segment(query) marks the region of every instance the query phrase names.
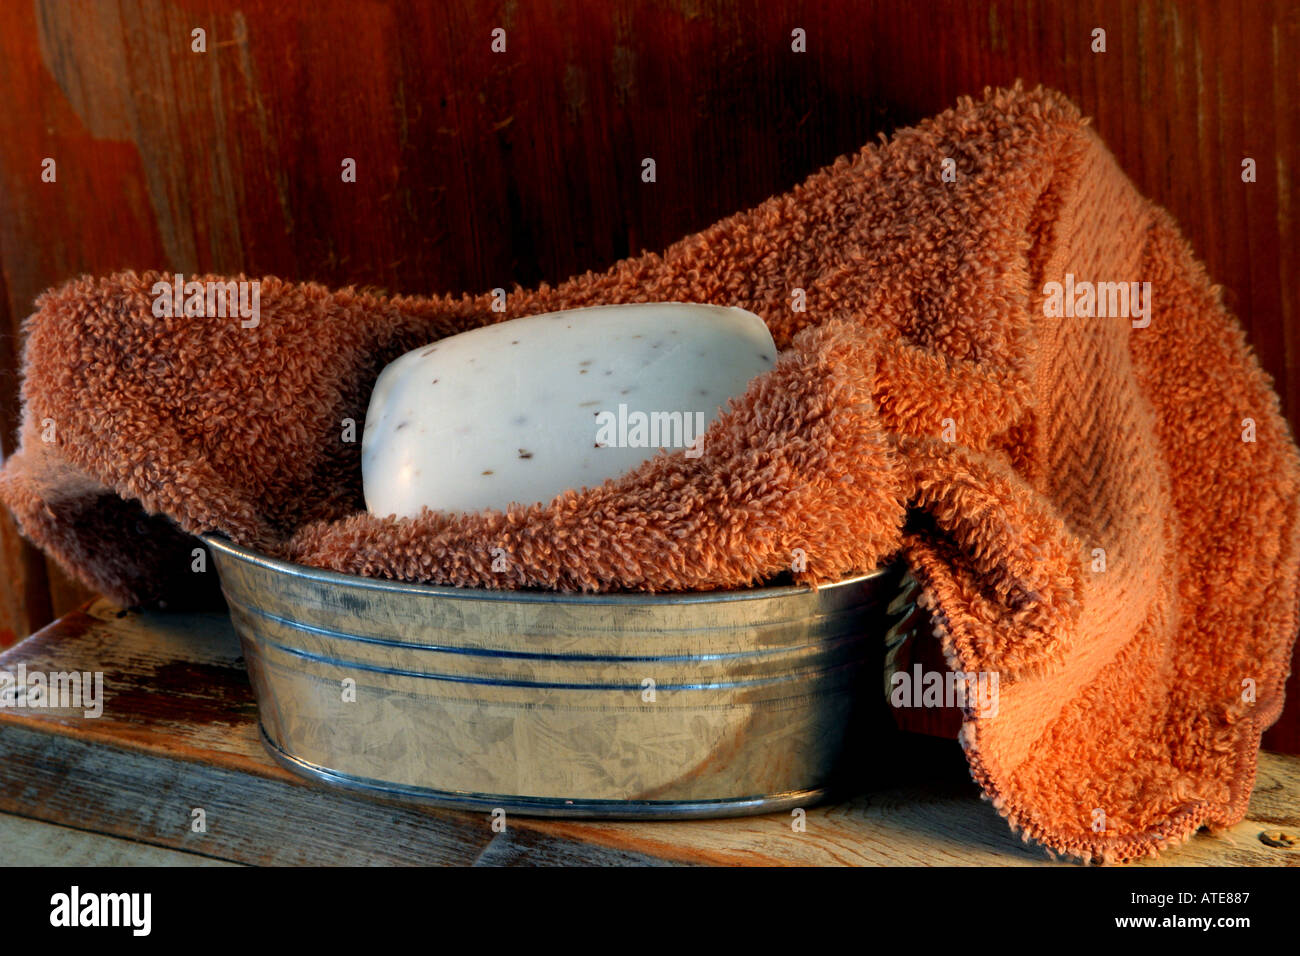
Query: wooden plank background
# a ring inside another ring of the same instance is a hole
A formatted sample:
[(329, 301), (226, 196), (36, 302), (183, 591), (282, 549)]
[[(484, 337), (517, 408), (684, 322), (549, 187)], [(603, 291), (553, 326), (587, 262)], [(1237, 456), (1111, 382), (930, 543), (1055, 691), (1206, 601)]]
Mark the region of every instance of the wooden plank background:
[[(878, 135), (945, 109), (959, 96), (1020, 78), (1062, 89), (1084, 109), (1138, 186), (1173, 212), (1245, 325), (1294, 425), (1300, 412), (1300, 378), (1293, 173), (1300, 141), (1300, 5), (1284, 0), (1200, 2), (1165, 0), (825, 3), (662, 0), (410, 3), (250, 0), (240, 5), (152, 0), (50, 0), (0, 5), (0, 451), (14, 449), (20, 323), (40, 290), (78, 274), (135, 268), (265, 274), (411, 293), (470, 290), (560, 280), (644, 249), (656, 249), (731, 212), (758, 202)], [(10, 643), (89, 596), (20, 540), (7, 514), (0, 516), (0, 644)], [(1300, 750), (1300, 690), (1292, 677), (1290, 709), (1269, 740), (1278, 749)], [(640, 162), (656, 159), (658, 183), (641, 183)], [(357, 183), (340, 182), (344, 157), (357, 160)], [(207, 53), (191, 52), (193, 29), (207, 30)], [(506, 52), (490, 52), (492, 29), (506, 29)], [(1258, 181), (1241, 182), (1242, 159), (1257, 161)], [(46, 157), (57, 160), (57, 183), (40, 182)], [(794, 28), (807, 31), (807, 53), (790, 50)], [(1106, 30), (1106, 53), (1091, 52), (1093, 29)]]

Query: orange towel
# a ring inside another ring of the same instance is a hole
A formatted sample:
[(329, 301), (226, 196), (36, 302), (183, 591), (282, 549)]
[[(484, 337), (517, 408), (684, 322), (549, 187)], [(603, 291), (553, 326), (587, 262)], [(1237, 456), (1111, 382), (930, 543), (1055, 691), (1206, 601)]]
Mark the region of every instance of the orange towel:
[[(1075, 108), (1054, 92), (994, 91), (821, 170), (798, 187), (673, 245), (557, 286), (511, 292), (505, 314), (491, 312), (492, 296), (386, 298), (264, 278), (255, 329), (228, 318), (155, 318), (151, 288), (160, 273), (82, 279), (42, 296), (26, 328), (23, 445), (0, 475), (0, 494), (28, 535), (82, 580), (124, 603), (186, 599), (214, 576), (189, 574), (191, 534), (210, 530), (298, 562), (360, 574), (481, 587), (703, 589), (752, 585), (789, 569), (795, 548), (807, 555), (801, 580), (823, 582), (903, 554), (924, 588), (924, 601), (952, 668), (999, 675), (997, 714), (966, 713), (961, 737), (975, 777), (1011, 826), (1054, 850), (1089, 860), (1126, 860), (1244, 816), (1261, 732), (1280, 714), (1300, 595), (1297, 512), (1300, 460), (1267, 378), (1169, 217), (1138, 194)], [(708, 432), (700, 459), (667, 452), (618, 480), (509, 512), (378, 519), (362, 511), (358, 442), (343, 441), (345, 418), (362, 423), (370, 387), (385, 362), (432, 339), (505, 318), (582, 305), (662, 299), (745, 306), (768, 321), (783, 356)], [(508, 554), (507, 571), (492, 570), (496, 548)]]

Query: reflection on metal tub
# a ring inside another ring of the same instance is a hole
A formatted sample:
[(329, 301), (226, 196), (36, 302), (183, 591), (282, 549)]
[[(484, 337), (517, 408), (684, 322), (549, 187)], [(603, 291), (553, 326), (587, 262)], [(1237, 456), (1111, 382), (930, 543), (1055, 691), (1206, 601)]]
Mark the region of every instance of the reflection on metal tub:
[(584, 594), (479, 590), (409, 584), (345, 575), (283, 562), (207, 536), (254, 685), (265, 742), (281, 763), (318, 780), (386, 797), (531, 814), (620, 817), (724, 816), (811, 805), (832, 787), (846, 753), (864, 711), (875, 711), (891, 602), (898, 594), (898, 575), (889, 568), (814, 589), (796, 586), (681, 594)]

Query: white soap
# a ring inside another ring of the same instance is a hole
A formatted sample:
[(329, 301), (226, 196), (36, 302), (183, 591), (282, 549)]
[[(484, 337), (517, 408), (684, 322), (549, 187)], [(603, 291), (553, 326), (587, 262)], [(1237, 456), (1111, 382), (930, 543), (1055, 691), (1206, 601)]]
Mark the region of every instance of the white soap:
[(666, 447), (691, 456), (703, 453), (702, 432), (750, 381), (773, 366), (778, 352), (762, 319), (744, 309), (682, 303), (650, 303), (582, 308), (512, 320), (455, 335), (404, 354), (382, 370), (372, 394), (363, 432), (362, 467), (366, 508), (375, 515), (414, 516), (425, 506), (435, 510), (468, 511), (550, 501), (563, 490), (594, 486), (631, 470)]

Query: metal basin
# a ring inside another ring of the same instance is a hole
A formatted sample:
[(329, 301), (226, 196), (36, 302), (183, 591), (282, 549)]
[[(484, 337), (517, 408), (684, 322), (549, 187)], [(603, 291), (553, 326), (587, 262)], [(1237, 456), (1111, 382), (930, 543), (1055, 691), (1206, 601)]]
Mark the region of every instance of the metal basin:
[(860, 761), (862, 716), (877, 713), (886, 632), (900, 580), (889, 568), (819, 588), (779, 587), (724, 592), (591, 595), (433, 587), (340, 574), (274, 560), (215, 536), (207, 537), (256, 693), (264, 742), (282, 764), (319, 781), (401, 800), (539, 815), (672, 818), (735, 815), (812, 805), (835, 786), (844, 760)]

